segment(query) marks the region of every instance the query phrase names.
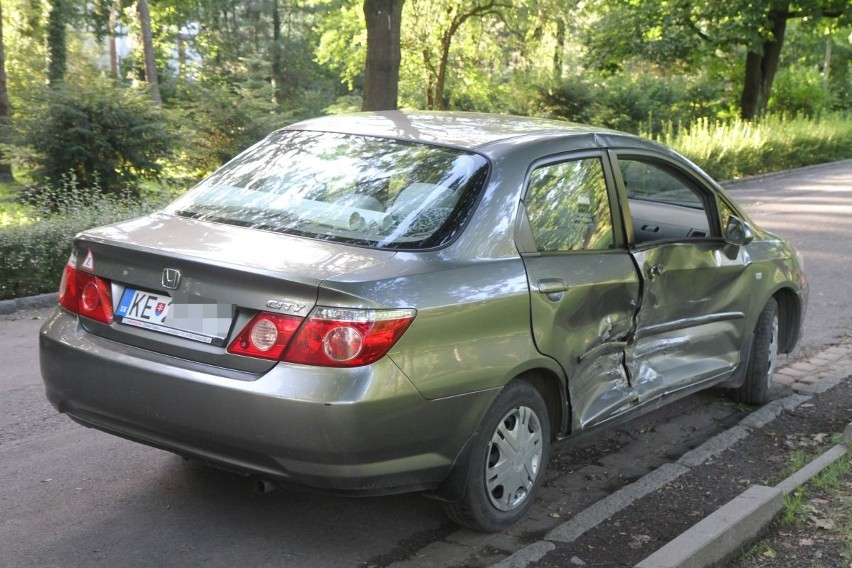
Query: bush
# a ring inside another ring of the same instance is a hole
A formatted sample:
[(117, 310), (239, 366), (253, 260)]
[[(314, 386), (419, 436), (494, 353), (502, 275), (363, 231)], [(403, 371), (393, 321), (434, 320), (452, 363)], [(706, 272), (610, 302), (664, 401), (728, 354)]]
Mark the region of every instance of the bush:
[(259, 92), (246, 86), (208, 85), (195, 84), (183, 88), (175, 98), (174, 122), (180, 130), (182, 143), (175, 163), (183, 172), (168, 172), (172, 176), (179, 174), (192, 180), (201, 179), (251, 145), (259, 141), (273, 130), (293, 121), (292, 116), (278, 113), (272, 99), (271, 86)]
[(166, 127), (163, 113), (151, 103), (143, 91), (118, 87), (106, 82), (95, 82), (87, 87), (67, 84), (46, 88), (32, 116), (22, 119), (22, 143), (35, 151), (30, 166), (34, 168), (33, 175), (39, 187), (62, 187), (63, 177), (72, 171), (79, 185), (86, 188), (99, 187), (105, 193), (114, 194), (137, 191), (141, 180), (157, 179), (161, 172), (162, 158), (168, 155), (173, 139)]
[(692, 122), (700, 117), (719, 112), (717, 89), (701, 78), (668, 77), (637, 73), (624, 73), (607, 78), (604, 82), (594, 82), (584, 76), (577, 75), (569, 78), (554, 86), (541, 89), (538, 107), (543, 114), (578, 122), (598, 125), (628, 132), (637, 133), (641, 131), (659, 133), (667, 122)]
[(0, 269), (4, 277), (0, 283), (0, 300), (53, 291), (57, 290), (62, 270), (70, 255), (72, 238), (78, 233), (89, 228), (140, 216), (153, 211), (160, 205), (159, 201), (141, 204), (125, 195), (102, 196), (99, 188), (82, 188), (72, 176), (67, 176), (58, 190), (44, 189), (38, 192), (38, 200), (33, 207), (37, 214), (41, 216), (30, 222), (13, 223), (0, 227)]
[(768, 110), (773, 113), (802, 114), (808, 116), (815, 116), (828, 111), (832, 108), (834, 98), (829, 85), (818, 69), (811, 67), (794, 67), (780, 70), (773, 84), (772, 91), (768, 106)]

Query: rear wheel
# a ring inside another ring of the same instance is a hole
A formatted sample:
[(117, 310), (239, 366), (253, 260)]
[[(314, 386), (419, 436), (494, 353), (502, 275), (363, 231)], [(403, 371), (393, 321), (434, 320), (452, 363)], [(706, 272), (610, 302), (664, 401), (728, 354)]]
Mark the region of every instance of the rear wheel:
[(756, 327), (745, 380), (742, 386), (731, 391), (731, 398), (739, 402), (758, 405), (765, 404), (769, 399), (769, 391), (777, 361), (779, 333), (779, 319), (777, 301), (771, 297), (760, 314)]
[(445, 512), (457, 523), (480, 531), (493, 532), (505, 529), (525, 515), (541, 486), (550, 452), (550, 425), (545, 403), (536, 389), (522, 381), (515, 381), (503, 389), (486, 415), (469, 457), (465, 494), (461, 500), (445, 504)]

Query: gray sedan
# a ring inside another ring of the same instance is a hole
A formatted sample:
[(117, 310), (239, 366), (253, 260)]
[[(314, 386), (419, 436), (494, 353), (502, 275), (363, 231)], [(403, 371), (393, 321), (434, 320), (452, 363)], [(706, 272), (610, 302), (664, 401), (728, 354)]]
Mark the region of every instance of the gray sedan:
[(40, 332), (41, 368), (50, 402), (78, 423), (256, 477), (260, 487), (286, 482), (357, 495), (423, 491), (441, 500), (453, 520), (482, 531), (501, 531), (525, 514), (541, 485), (553, 442), (619, 422), (700, 389), (722, 385), (740, 402), (765, 403), (777, 355), (796, 346), (806, 304), (807, 286), (799, 257), (787, 241), (755, 226), (725, 192), (693, 164), (669, 149), (634, 136), (561, 122), (507, 116), (388, 112), (313, 119), (279, 130), (232, 160), (164, 210), (146, 217), (78, 234), (60, 285), (59, 307)]

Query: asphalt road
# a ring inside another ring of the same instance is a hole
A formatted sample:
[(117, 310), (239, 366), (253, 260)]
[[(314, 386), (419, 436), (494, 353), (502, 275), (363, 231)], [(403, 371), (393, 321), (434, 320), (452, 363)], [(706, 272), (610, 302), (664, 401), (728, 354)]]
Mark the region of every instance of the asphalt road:
[[(283, 489), (266, 495), (253, 494), (251, 481), (180, 459), (176, 456), (80, 427), (55, 412), (44, 399), (37, 361), (37, 330), (50, 309), (15, 314), (0, 318), (0, 482), (0, 567), (172, 566), (267, 566), (308, 567), (381, 566), (402, 559), (405, 566), (454, 565), (482, 566), (520, 548), (573, 513), (697, 445), (737, 421), (743, 412), (716, 391), (693, 396), (645, 417), (624, 428), (592, 437), (578, 445), (557, 448), (542, 496), (529, 517), (507, 533), (487, 536), (457, 529), (445, 520), (437, 503), (416, 495), (366, 499), (349, 499)], [(846, 300), (852, 296), (852, 279), (849, 274), (852, 246), (852, 161), (730, 185), (733, 193), (760, 225), (789, 236), (804, 255), (811, 286), (811, 301), (800, 351), (810, 353), (845, 336), (852, 328)]]

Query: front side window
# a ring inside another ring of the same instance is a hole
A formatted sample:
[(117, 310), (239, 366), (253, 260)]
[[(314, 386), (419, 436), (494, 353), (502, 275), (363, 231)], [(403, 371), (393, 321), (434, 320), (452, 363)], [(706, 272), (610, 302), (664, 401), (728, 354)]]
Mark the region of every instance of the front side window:
[(193, 218), (379, 248), (428, 248), (445, 244), (455, 236), (471, 213), (488, 173), (488, 161), (480, 155), (448, 148), (371, 137), (307, 131), (280, 131), (236, 157), (169, 207), (166, 212)]
[(600, 158), (587, 158), (551, 164), (537, 168), (531, 174), (525, 201), (525, 205), (537, 250), (541, 252), (558, 252), (609, 249), (613, 243), (613, 229), (606, 183)]
[(627, 196), (635, 243), (639, 244), (655, 240), (704, 238), (713, 235), (714, 230), (711, 225), (708, 206), (712, 202), (707, 195), (686, 180), (683, 175), (677, 175), (657, 163), (635, 159), (619, 157), (618, 162)]

